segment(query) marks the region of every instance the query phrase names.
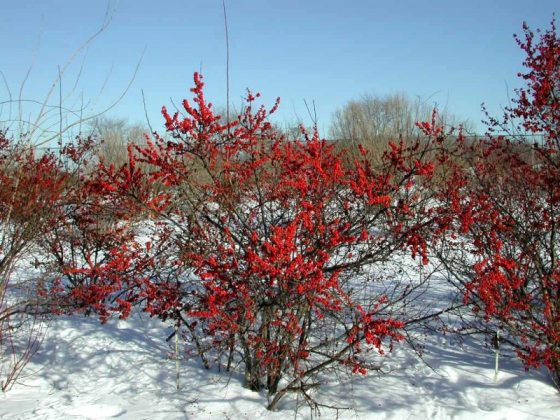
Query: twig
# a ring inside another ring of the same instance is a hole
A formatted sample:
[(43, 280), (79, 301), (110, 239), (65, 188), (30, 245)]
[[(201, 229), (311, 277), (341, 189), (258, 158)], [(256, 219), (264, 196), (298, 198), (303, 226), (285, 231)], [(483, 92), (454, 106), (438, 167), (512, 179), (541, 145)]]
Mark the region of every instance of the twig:
[[(229, 41), (228, 24), (226, 10), (225, 0), (222, 0), (224, 20), (225, 35), (226, 49), (226, 122), (229, 126), (230, 120), (230, 89), (229, 68), (230, 59), (229, 46)], [(230, 129), (228, 126), (228, 134), (229, 134)]]

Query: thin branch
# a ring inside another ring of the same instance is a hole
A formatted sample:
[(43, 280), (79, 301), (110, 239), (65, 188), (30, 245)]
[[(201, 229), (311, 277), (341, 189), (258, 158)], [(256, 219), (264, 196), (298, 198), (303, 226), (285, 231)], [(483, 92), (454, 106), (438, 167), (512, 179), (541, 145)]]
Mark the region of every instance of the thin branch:
[(143, 103), (143, 107), (146, 120), (147, 123), (151, 134), (153, 135), (155, 132), (153, 129), (148, 115), (146, 101), (144, 91), (142, 88), (141, 90), (142, 99)]
[[(229, 127), (230, 120), (230, 87), (229, 66), (230, 62), (229, 41), (228, 24), (226, 10), (225, 0), (222, 0), (224, 20), (225, 35), (226, 49), (226, 122)], [(230, 129), (228, 127), (228, 135)]]

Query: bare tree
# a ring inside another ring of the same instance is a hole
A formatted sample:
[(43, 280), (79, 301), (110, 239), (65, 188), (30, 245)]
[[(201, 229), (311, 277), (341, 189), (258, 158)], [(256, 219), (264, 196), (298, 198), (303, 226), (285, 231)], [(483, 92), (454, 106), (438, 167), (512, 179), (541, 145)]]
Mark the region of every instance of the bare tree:
[(105, 162), (113, 163), (117, 167), (129, 161), (127, 148), (129, 143), (140, 145), (145, 145), (145, 134), (149, 129), (139, 124), (132, 124), (123, 118), (112, 118), (105, 116), (101, 116), (91, 121), (89, 125), (92, 135), (100, 141), (98, 153), (99, 158)]
[[(382, 96), (367, 94), (356, 100), (352, 100), (334, 113), (329, 134), (331, 139), (357, 142), (376, 150), (384, 150), (387, 139), (410, 139), (419, 135), (420, 133), (416, 126), (416, 122), (430, 120), (434, 106), (419, 97), (412, 99), (402, 92), (390, 95)], [(456, 116), (444, 111), (438, 114), (443, 125), (462, 125), (468, 129), (470, 124), (466, 121), (462, 121)]]
[[(87, 49), (109, 28), (113, 16), (115, 5), (113, 1), (108, 0), (102, 23), (96, 31), (72, 52), (63, 64), (57, 66), (57, 73), (50, 83), (46, 95), (41, 98), (27, 96), (26, 86), (34, 69), (33, 62), (28, 68), (21, 83), (15, 89), (11, 89), (10, 84), (0, 67), (0, 74), (4, 87), (0, 101), (0, 127), (4, 132), (8, 132), (18, 139), (36, 147), (43, 146), (51, 147), (53, 142), (57, 142), (62, 146), (64, 142), (63, 136), (70, 142), (77, 136), (83, 134), (84, 125), (102, 116), (115, 107), (128, 92), (134, 81), (142, 61), (142, 56), (137, 62), (131, 76), (126, 85), (117, 96), (104, 106), (98, 107), (110, 77), (111, 71), (107, 72), (107, 76), (97, 95), (89, 99), (84, 98), (84, 93), (80, 89), (80, 84), (85, 72), (85, 61)], [(73, 70), (74, 76), (70, 76)]]

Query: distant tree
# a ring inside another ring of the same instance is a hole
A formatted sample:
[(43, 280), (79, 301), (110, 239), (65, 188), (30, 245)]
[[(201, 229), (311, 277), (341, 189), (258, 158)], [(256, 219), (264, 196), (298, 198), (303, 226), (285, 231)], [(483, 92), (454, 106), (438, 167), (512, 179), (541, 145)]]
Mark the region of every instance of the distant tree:
[[(403, 93), (389, 95), (383, 96), (367, 94), (356, 100), (352, 100), (334, 113), (330, 129), (330, 138), (358, 142), (364, 144), (379, 143), (380, 140), (397, 139), (401, 137), (407, 139), (417, 136), (420, 132), (415, 122), (430, 120), (432, 114), (433, 106), (419, 98), (413, 100)], [(438, 115), (442, 125), (462, 125), (468, 129), (468, 122), (460, 120), (451, 114), (445, 112)], [(386, 141), (381, 146), (386, 147)]]
[(90, 125), (91, 132), (95, 138), (99, 139), (100, 143), (98, 153), (101, 160), (112, 163), (116, 165), (122, 165), (128, 161), (128, 155), (127, 146), (129, 143), (140, 144), (145, 144), (145, 134), (148, 130), (140, 124), (132, 124), (123, 118), (113, 118), (105, 116), (101, 116), (93, 120)]

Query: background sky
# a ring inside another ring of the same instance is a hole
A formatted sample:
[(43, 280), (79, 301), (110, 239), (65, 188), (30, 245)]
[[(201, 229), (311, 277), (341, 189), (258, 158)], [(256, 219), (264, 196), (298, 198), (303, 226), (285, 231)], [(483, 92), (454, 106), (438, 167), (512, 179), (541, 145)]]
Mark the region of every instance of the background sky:
[[(481, 105), (485, 101), (491, 113), (497, 115), (520, 83), (515, 76), (522, 68), (523, 55), (513, 40), (513, 33), (521, 33), (524, 19), (533, 28), (548, 28), (553, 12), (560, 13), (559, 0), (453, 1), (449, 0), (413, 1), (226, 0), (230, 45), (230, 94), (232, 106), (239, 107), (246, 88), (262, 93), (265, 105), (272, 105), (277, 96), (281, 97), (281, 107), (275, 119), (279, 124), (311, 123), (304, 102), (315, 102), (319, 126), (326, 137), (332, 113), (348, 101), (366, 93), (382, 95), (400, 92), (419, 97), (472, 122), (479, 131), (483, 131)], [(141, 57), (139, 70), (127, 94), (107, 115), (142, 124), (145, 120), (141, 89), (145, 93), (148, 116), (154, 129), (162, 129), (161, 106), (189, 98), (193, 72), (201, 69), (205, 77), (207, 99), (224, 107), (226, 100), (226, 49), (222, 0), (175, 0), (171, 1), (121, 0), (109, 3), (112, 18), (108, 27), (87, 49), (75, 58), (61, 80), (64, 105), (78, 109), (81, 103), (87, 104), (86, 114), (101, 110), (119, 97), (131, 79)], [(102, 26), (108, 2), (100, 0), (0, 0), (3, 18), (0, 27), (0, 68), (7, 82), (0, 89), (0, 102), (9, 98), (7, 86), (15, 98), (29, 67), (31, 72), (24, 87), (22, 98), (43, 101), (58, 72), (84, 42)], [(37, 110), (27, 102), (22, 113), (31, 116)], [(58, 84), (50, 102), (59, 103)], [(0, 119), (6, 119), (9, 111), (3, 107)], [(78, 85), (73, 88), (79, 73)]]

